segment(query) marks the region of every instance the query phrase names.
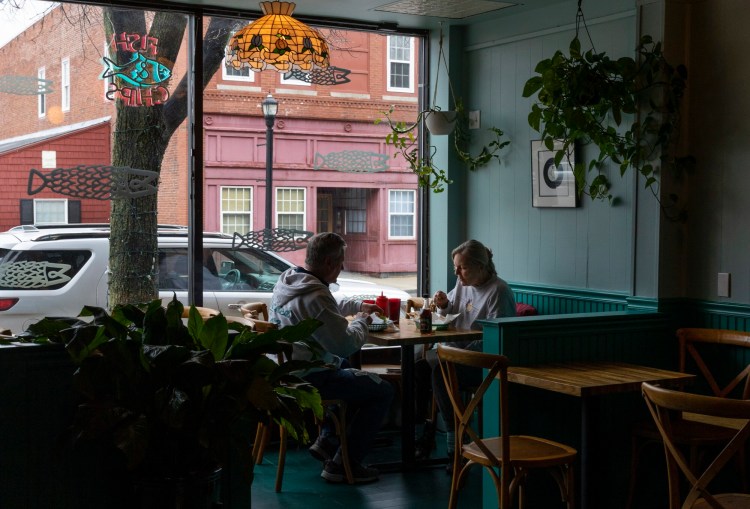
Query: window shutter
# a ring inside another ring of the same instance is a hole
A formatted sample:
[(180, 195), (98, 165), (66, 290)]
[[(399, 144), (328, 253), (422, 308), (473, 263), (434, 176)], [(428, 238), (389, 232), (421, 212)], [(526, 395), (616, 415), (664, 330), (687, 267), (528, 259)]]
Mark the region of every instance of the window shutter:
[(20, 221), (21, 225), (30, 225), (34, 223), (34, 207), (32, 199), (20, 199)]
[(77, 223), (81, 223), (81, 200), (68, 200), (68, 224)]

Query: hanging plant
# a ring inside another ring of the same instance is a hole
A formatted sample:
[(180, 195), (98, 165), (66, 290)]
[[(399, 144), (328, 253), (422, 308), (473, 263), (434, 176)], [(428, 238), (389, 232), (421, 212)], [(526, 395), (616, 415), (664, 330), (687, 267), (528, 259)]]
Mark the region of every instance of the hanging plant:
[[(385, 140), (386, 144), (394, 146), (396, 150), (395, 158), (401, 155), (408, 164), (412, 172), (418, 176), (418, 183), (420, 187), (429, 186), (436, 194), (445, 191), (445, 186), (453, 182), (448, 178), (445, 170), (434, 165), (432, 161), (437, 149), (431, 145), (427, 146), (428, 154), (422, 157), (419, 150), (418, 137), (418, 128), (424, 112), (422, 112), (415, 123), (411, 124), (391, 119), (395, 107), (391, 106), (389, 110), (382, 113), (386, 119), (377, 119), (374, 123), (387, 122), (391, 130), (386, 136)], [(474, 156), (469, 151), (470, 137), (468, 127), (468, 118), (459, 100), (456, 107), (456, 124), (453, 134), (453, 147), (458, 158), (469, 170), (474, 171), (479, 168), (486, 165), (494, 158), (500, 161), (499, 151), (511, 142), (502, 139), (503, 131), (495, 127), (487, 128), (494, 134), (495, 139), (481, 149), (478, 155)]]
[[(599, 150), (598, 156), (587, 163), (578, 161), (573, 167), (578, 193), (590, 195), (592, 199), (613, 200), (610, 180), (602, 171), (607, 160), (617, 163), (621, 176), (631, 167), (645, 178), (645, 185), (657, 198), (665, 211), (678, 203), (675, 194), (669, 196), (669, 204), (662, 203), (659, 191), (659, 172), (666, 167), (678, 174), (691, 167), (694, 161), (691, 156), (677, 157), (673, 154), (680, 123), (680, 103), (686, 86), (687, 72), (685, 66), (671, 66), (663, 56), (661, 43), (656, 42), (649, 36), (642, 37), (636, 50), (637, 60), (627, 57), (612, 60), (604, 53), (598, 53), (593, 49), (582, 52), (578, 32), (570, 44), (568, 56), (558, 51), (550, 58), (540, 61), (535, 68), (535, 75), (525, 83), (523, 97), (537, 96), (537, 103), (533, 104), (528, 120), (530, 126), (541, 133), (544, 145), (550, 150), (561, 141), (562, 145), (555, 153), (555, 164), (559, 164), (566, 155), (573, 153), (576, 146), (595, 144)], [(628, 130), (619, 129), (624, 116), (633, 115)], [(583, 19), (579, 2), (579, 19)], [(677, 215), (684, 217), (684, 210)]]
[(446, 72), (450, 78), (443, 50), (443, 36), (441, 27), (439, 43), (438, 65), (432, 107), (419, 113), (416, 120), (410, 124), (392, 119), (394, 109), (392, 105), (388, 111), (382, 112), (384, 119), (376, 119), (375, 123), (387, 122), (391, 130), (385, 137), (386, 145), (393, 145), (397, 151), (394, 157), (401, 155), (418, 178), (419, 187), (429, 186), (436, 194), (445, 190), (444, 186), (452, 183), (445, 171), (431, 163), (437, 150), (433, 145), (427, 145), (426, 154), (420, 154), (419, 146), (418, 129), (423, 120), (431, 135), (443, 135), (453, 133), (453, 146), (458, 158), (472, 171), (486, 165), (494, 158), (500, 161), (499, 151), (511, 142), (507, 140), (501, 140), (504, 132), (494, 126), (488, 129), (496, 138), (482, 149), (478, 155), (474, 156), (469, 152), (470, 136), (467, 117), (461, 98), (456, 98), (449, 78), (449, 89), (455, 109), (444, 111), (435, 104), (441, 61), (445, 66)]

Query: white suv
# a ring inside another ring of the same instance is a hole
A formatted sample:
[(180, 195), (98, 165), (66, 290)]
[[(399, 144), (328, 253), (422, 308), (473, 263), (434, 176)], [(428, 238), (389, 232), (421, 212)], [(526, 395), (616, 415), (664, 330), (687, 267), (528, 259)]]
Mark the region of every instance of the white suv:
[[(76, 316), (86, 304), (108, 308), (109, 225), (69, 225), (50, 227), (17, 227), (0, 234), (0, 328), (18, 332), (45, 316)], [(293, 265), (278, 255), (245, 246), (234, 248), (232, 236), (219, 233), (203, 233), (203, 306), (217, 309), (229, 316), (239, 316), (237, 309), (241, 304), (259, 301), (270, 303), (272, 289), (280, 274)], [(181, 226), (160, 226), (158, 239), (159, 255), (159, 294), (162, 299), (170, 300), (174, 293), (187, 306), (188, 270), (188, 229)], [(346, 298), (372, 299), (381, 294), (406, 301), (410, 296), (402, 290), (365, 281), (339, 278), (340, 287), (333, 295), (339, 300)]]

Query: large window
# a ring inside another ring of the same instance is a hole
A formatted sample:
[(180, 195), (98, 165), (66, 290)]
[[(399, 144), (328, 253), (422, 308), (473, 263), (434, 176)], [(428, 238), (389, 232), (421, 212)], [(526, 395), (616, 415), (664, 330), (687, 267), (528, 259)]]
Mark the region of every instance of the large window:
[(68, 212), (67, 200), (63, 199), (34, 199), (34, 224), (66, 224), (68, 220), (67, 210)]
[(276, 224), (278, 228), (290, 229), (305, 230), (306, 218), (305, 188), (286, 188), (280, 187), (276, 189)]
[(413, 38), (405, 36), (388, 36), (388, 91), (413, 92), (413, 61), (414, 57), (413, 44)]
[(236, 232), (242, 233), (246, 233), (252, 230), (252, 187), (221, 187), (221, 228), (222, 232), (232, 234)]
[(414, 190), (389, 190), (389, 238), (398, 239), (398, 238), (407, 239), (415, 238), (415, 217), (416, 208), (415, 206), (416, 194)]

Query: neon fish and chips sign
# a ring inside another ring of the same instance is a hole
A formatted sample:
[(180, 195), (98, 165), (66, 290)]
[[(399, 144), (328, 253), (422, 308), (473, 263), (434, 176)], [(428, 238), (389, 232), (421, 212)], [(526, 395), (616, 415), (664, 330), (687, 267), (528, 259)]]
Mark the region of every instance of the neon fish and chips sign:
[(158, 39), (144, 34), (139, 34), (122, 32), (118, 34), (113, 34), (110, 46), (113, 50), (130, 53), (130, 58), (122, 62), (117, 62), (107, 57), (103, 57), (102, 61), (105, 67), (101, 79), (113, 79), (106, 96), (110, 100), (122, 100), (125, 105), (134, 107), (143, 106), (152, 106), (162, 104), (169, 98), (169, 92), (165, 85), (172, 74), (172, 70), (157, 59), (158, 49)]

